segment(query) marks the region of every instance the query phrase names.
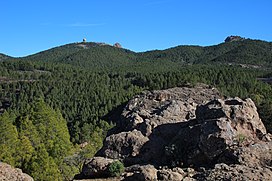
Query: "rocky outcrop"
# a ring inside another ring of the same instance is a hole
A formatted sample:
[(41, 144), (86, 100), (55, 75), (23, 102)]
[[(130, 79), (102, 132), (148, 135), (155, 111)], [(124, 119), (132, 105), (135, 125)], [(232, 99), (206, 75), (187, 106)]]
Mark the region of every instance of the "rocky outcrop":
[(24, 173), (23, 173), (21, 169), (15, 168), (5, 163), (1, 162), (0, 163), (0, 180), (3, 181), (34, 181), (34, 179), (28, 175)]
[(214, 169), (207, 170), (206, 172), (198, 174), (194, 177), (198, 180), (212, 181), (217, 180), (223, 181), (228, 180), (232, 181), (233, 180), (268, 180), (266, 181), (271, 180), (272, 176), (271, 168), (261, 167), (255, 167), (257, 168), (252, 167), (248, 167), (244, 165), (239, 164), (229, 165), (222, 163), (215, 165)]
[(187, 87), (170, 89), (161, 91), (148, 91), (140, 95), (134, 97), (127, 105), (121, 114), (121, 118), (112, 132), (114, 132), (106, 138), (102, 148), (96, 155), (99, 156), (115, 159), (121, 159), (126, 165), (141, 164), (147, 164), (151, 163), (155, 165), (161, 165), (164, 160), (160, 159), (156, 159), (163, 157), (165, 148), (171, 139), (173, 139), (184, 125), (183, 123), (196, 117), (195, 112), (197, 105), (212, 99), (219, 98), (220, 96), (219, 92), (215, 89), (205, 85), (200, 85), (194, 88)]
[(147, 91), (140, 95), (136, 96), (131, 100), (130, 100), (125, 108), (122, 113), (121, 118), (116, 127), (117, 132), (132, 131), (130, 130), (136, 129), (140, 131), (143, 135), (148, 136), (151, 134), (153, 129), (160, 125), (174, 123), (183, 122), (196, 117), (195, 112), (197, 105), (209, 100), (220, 97), (218, 90), (205, 85), (200, 85), (193, 88), (188, 87), (174, 88), (166, 90), (158, 91)]
[(190, 126), (182, 127), (176, 137), (170, 142), (169, 147), (168, 154), (172, 161), (170, 162), (177, 162), (176, 164), (200, 166), (210, 166), (222, 162), (232, 163), (237, 161), (237, 157), (232, 153), (238, 148), (236, 147), (246, 146), (259, 141), (266, 135), (266, 130), (258, 115), (255, 105), (251, 99), (247, 99), (244, 101), (238, 98), (225, 99), (227, 100), (218, 99), (208, 102), (207, 104), (199, 105), (196, 110), (196, 119), (190, 121)]
[[(122, 179), (127, 180), (223, 180), (226, 178), (233, 178), (237, 180), (257, 177), (265, 179), (270, 177), (272, 172), (272, 148), (271, 135), (267, 133), (265, 128), (259, 116), (253, 101), (250, 99), (243, 100), (239, 98), (223, 98), (215, 88), (200, 84), (195, 87), (174, 88), (160, 91), (148, 91), (136, 96), (129, 102), (121, 114), (121, 118), (114, 129), (110, 131), (107, 137), (104, 141), (103, 148), (95, 155), (110, 159), (117, 159), (125, 163), (126, 169)], [(96, 163), (90, 167), (84, 166), (82, 167), (90, 170), (97, 167)], [(251, 174), (257, 174), (251, 177)]]
[(230, 35), (232, 36), (228, 36), (225, 40), (225, 42), (230, 42), (237, 41), (241, 41), (245, 39), (245, 38), (240, 37), (242, 36), (236, 36)]
[(115, 43), (113, 46), (117, 48), (122, 48), (122, 45), (119, 43)]

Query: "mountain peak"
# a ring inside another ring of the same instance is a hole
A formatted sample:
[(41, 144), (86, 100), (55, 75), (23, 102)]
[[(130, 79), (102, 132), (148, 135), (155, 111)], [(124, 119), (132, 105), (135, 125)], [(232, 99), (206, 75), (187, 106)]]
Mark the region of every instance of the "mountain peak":
[(234, 35), (236, 36), (232, 35), (230, 36), (228, 36), (225, 40), (225, 42), (230, 42), (237, 41), (241, 41), (245, 39), (246, 38), (244, 38), (240, 36)]
[(113, 46), (117, 48), (122, 48), (122, 45), (121, 44), (117, 42), (117, 44), (116, 42)]

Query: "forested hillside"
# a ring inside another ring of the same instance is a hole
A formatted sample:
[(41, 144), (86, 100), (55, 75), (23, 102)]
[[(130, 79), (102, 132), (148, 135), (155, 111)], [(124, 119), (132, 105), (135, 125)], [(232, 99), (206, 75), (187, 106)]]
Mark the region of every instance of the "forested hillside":
[(271, 66), (272, 50), (272, 43), (258, 40), (244, 39), (246, 40), (223, 43), (217, 45), (204, 47), (198, 46), (179, 46), (163, 50), (158, 50), (136, 53), (129, 50), (114, 47), (106, 44), (96, 43), (74, 43), (58, 47), (22, 58), (22, 60), (27, 60), (47, 62), (56, 62), (91, 68), (96, 68), (115, 67), (113, 68), (122, 67), (128, 67), (138, 62), (142, 63), (145, 62), (172, 62), (184, 64), (208, 64), (215, 63), (231, 64), (229, 63), (238, 64), (246, 64), (262, 66)]
[(220, 63), (227, 64), (231, 63), (238, 64), (249, 64), (263, 66), (267, 66), (267, 65), (271, 66), (272, 53), (272, 43), (258, 40), (245, 40), (241, 41), (229, 42), (217, 45), (205, 47), (195, 46), (180, 46), (160, 51), (153, 51), (142, 53), (143, 57), (146, 57), (153, 60), (156, 59), (164, 59), (165, 61), (169, 60), (177, 62), (181, 62), (187, 64), (203, 64)]
[[(145, 90), (164, 89), (172, 87), (204, 83), (217, 87), (225, 96), (251, 97), (257, 105), (260, 115), (269, 131), (272, 132), (272, 89), (271, 85), (258, 81), (256, 77), (266, 77), (271, 75), (272, 51), (272, 43), (253, 40), (245, 40), (234, 42), (230, 42), (208, 47), (192, 46), (180, 46), (160, 51), (153, 51), (138, 53), (108, 45), (93, 43), (75, 43), (62, 46), (22, 58), (13, 58), (0, 55), (0, 105), (0, 130), (1, 137), (0, 142), (1, 149), (0, 160), (18, 167), (38, 180), (52, 180), (49, 177), (68, 180), (73, 174), (77, 173), (85, 157), (91, 156), (98, 150), (107, 131), (118, 119), (111, 115), (135, 95)], [(48, 175), (44, 174), (44, 170), (48, 170)]]
[(0, 61), (2, 61), (8, 58), (10, 57), (4, 54), (1, 54), (0, 52)]

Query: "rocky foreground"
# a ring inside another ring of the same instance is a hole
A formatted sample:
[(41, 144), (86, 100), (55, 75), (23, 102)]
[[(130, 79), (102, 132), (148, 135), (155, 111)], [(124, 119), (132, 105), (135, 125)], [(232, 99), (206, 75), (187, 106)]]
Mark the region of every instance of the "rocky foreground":
[(193, 88), (188, 87), (167, 89), (167, 90), (146, 92), (133, 98), (125, 107), (115, 128), (109, 131), (108, 135), (104, 141), (103, 147), (97, 153), (95, 157), (89, 159), (84, 163), (81, 174), (74, 177), (77, 179), (86, 179), (110, 177), (109, 170), (109, 165), (117, 160), (121, 161), (125, 165), (125, 169), (121, 176), (111, 179), (116, 180), (162, 180), (166, 181), (171, 180), (272, 180), (272, 148), (271, 135), (267, 133), (265, 128), (258, 114), (256, 107), (251, 99), (229, 98), (225, 98), (221, 96), (217, 89), (209, 87), (205, 85), (199, 85)]
[(1, 162), (0, 163), (0, 180), (3, 181), (34, 181), (33, 178), (28, 175), (24, 173), (23, 173), (21, 169), (15, 168), (5, 163)]

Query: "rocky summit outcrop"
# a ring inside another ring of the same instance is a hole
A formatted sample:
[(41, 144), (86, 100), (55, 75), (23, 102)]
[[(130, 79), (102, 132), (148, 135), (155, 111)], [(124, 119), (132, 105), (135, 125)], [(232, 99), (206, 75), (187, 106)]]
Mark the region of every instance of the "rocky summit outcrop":
[[(195, 87), (189, 87), (175, 88), (159, 91), (148, 91), (134, 97), (125, 107), (115, 128), (109, 131), (108, 135), (104, 141), (103, 147), (96, 153), (95, 162), (86, 162), (83, 166), (83, 170), (81, 176), (86, 178), (97, 173), (101, 165), (106, 165), (99, 162), (99, 159), (104, 160), (119, 160), (124, 163), (126, 168), (124, 173), (120, 179), (125, 180), (234, 180), (245, 180), (262, 178), (262, 180), (266, 180), (272, 176), (272, 148), (271, 135), (267, 133), (265, 128), (259, 116), (254, 102), (249, 98), (244, 100), (237, 98), (225, 98), (221, 96), (217, 89), (204, 85), (200, 84)], [(102, 174), (105, 167), (100, 169)]]
[(12, 166), (2, 162), (0, 162), (0, 180), (3, 181), (34, 181), (34, 179), (28, 175), (22, 172), (22, 170), (17, 168), (12, 167)]
[(225, 40), (225, 42), (228, 42), (241, 41), (246, 39), (240, 36), (236, 36), (230, 35), (232, 36), (228, 36)]
[(149, 91), (135, 97), (130, 101), (128, 103), (122, 112), (120, 120), (115, 128), (110, 132), (114, 133), (110, 135), (105, 139), (105, 142), (102, 148), (96, 155), (99, 156), (115, 159), (121, 159), (127, 165), (153, 163), (151, 164), (161, 165), (163, 160), (156, 158), (161, 158), (164, 154), (164, 148), (169, 142), (172, 139), (177, 135), (179, 131), (189, 119), (195, 118), (195, 113), (197, 105), (209, 100), (221, 97), (218, 91), (205, 85), (202, 85), (194, 88), (184, 87), (180, 88), (176, 88), (160, 91)]
[(122, 45), (119, 43), (115, 43), (113, 46), (117, 48), (122, 48)]

